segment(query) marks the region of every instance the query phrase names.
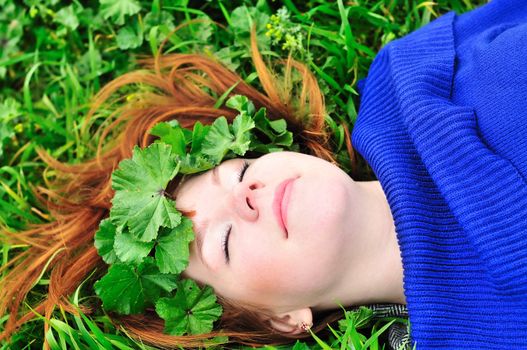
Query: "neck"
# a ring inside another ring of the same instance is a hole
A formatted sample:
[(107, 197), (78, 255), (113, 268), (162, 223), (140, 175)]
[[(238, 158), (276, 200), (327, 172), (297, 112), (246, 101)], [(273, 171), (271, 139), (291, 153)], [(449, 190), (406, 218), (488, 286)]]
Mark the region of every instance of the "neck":
[(348, 250), (347, 259), (341, 267), (342, 274), (336, 283), (335, 288), (327, 293), (323, 302), (314, 309), (321, 309), (334, 308), (337, 303), (347, 306), (363, 305), (377, 303), (393, 303), (406, 304), (403, 288), (403, 272), (401, 256), (396, 234), (393, 217), (386, 197), (378, 180), (367, 182), (355, 182), (356, 188), (356, 209), (350, 216), (349, 229), (349, 240), (344, 248)]

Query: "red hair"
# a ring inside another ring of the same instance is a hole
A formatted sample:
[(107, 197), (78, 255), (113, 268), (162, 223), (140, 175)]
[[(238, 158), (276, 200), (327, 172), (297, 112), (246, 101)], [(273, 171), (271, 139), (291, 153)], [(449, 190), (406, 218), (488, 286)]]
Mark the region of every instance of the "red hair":
[[(266, 107), (270, 119), (285, 118), (302, 151), (335, 163), (324, 124), (325, 110), (324, 101), (315, 78), (304, 65), (289, 58), (282, 62), (284, 69), (283, 79), (278, 79), (268, 69), (259, 53), (254, 34), (252, 40), (253, 61), (264, 93), (245, 83), (240, 77), (211, 58), (196, 54), (176, 54), (164, 55), (138, 60), (144, 68), (122, 75), (109, 83), (95, 96), (82, 129), (98, 140), (94, 158), (78, 164), (60, 163), (41, 148), (37, 153), (48, 166), (56, 171), (58, 177), (48, 186), (34, 188), (37, 198), (46, 206), (55, 221), (29, 225), (27, 229), (18, 233), (2, 232), (10, 244), (25, 244), (30, 246), (11, 259), (0, 271), (6, 274), (0, 281), (0, 315), (10, 314), (0, 336), (0, 340), (8, 339), (21, 325), (36, 317), (32, 311), (22, 312), (20, 308), (31, 289), (45, 271), (50, 273), (47, 297), (31, 307), (49, 320), (53, 311), (59, 306), (69, 313), (77, 314), (76, 308), (66, 298), (97, 268), (94, 278), (100, 278), (107, 267), (98, 254), (93, 243), (94, 235), (102, 219), (108, 216), (113, 194), (111, 187), (111, 174), (121, 160), (130, 157), (135, 144), (144, 147), (154, 141), (148, 131), (158, 122), (176, 119), (185, 127), (191, 128), (196, 121), (210, 125), (218, 116), (226, 116), (230, 121), (237, 113), (223, 106), (214, 108), (217, 98), (234, 86), (231, 93), (245, 95), (258, 107)], [(140, 315), (110, 315), (117, 325), (126, 329), (131, 336), (153, 345), (168, 347), (188, 347), (203, 346), (204, 341), (220, 334), (228, 336), (234, 341), (250, 345), (283, 343), (291, 338), (275, 331), (259, 317), (266, 310), (256, 310), (220, 298), (224, 311), (219, 326), (220, 332), (190, 336), (171, 336), (163, 333), (163, 322), (151, 309)], [(292, 86), (291, 74), (293, 69), (301, 75), (302, 84), (297, 91)], [(105, 108), (109, 108), (114, 111), (94, 130)], [(348, 133), (347, 144), (351, 159), (355, 160)], [(93, 309), (83, 304), (81, 311), (90, 315)], [(139, 87), (142, 91), (125, 96), (122, 90), (133, 91)], [(325, 320), (314, 327), (314, 332), (325, 327)], [(45, 322), (44, 333), (50, 325)], [(310, 336), (306, 334), (294, 337)]]

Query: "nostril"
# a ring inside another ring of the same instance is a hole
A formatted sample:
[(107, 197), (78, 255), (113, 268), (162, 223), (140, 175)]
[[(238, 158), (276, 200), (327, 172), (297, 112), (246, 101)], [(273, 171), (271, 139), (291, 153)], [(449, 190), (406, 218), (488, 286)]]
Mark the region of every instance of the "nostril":
[(254, 209), (249, 200), (249, 198), (246, 198), (246, 202), (249, 207), (254, 210)]
[(258, 185), (257, 184), (253, 184), (249, 186), (250, 190), (254, 190), (258, 188)]

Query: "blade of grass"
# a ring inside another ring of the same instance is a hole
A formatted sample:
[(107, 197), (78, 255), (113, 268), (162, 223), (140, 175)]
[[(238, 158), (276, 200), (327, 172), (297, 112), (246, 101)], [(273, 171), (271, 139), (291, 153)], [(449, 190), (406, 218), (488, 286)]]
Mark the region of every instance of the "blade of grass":
[(42, 63), (38, 62), (32, 66), (29, 70), (25, 78), (23, 86), (24, 106), (29, 112), (33, 112), (33, 107), (30, 89), (29, 86), (33, 75)]
[(218, 4), (223, 15), (226, 20), (227, 23), (229, 27), (232, 27), (232, 24), (230, 16), (228, 11), (223, 4), (221, 0), (218, 0)]
[(375, 341), (376, 340), (377, 340), (380, 335), (393, 324), (396, 320), (395, 319), (386, 324), (372, 335), (364, 344), (364, 348), (365, 348)]
[(45, 338), (49, 345), (51, 350), (62, 350), (65, 348), (61, 348), (58, 343), (53, 333), (53, 328), (50, 327), (46, 333), (45, 336)]
[(93, 40), (93, 35), (91, 27), (88, 31), (88, 53), (89, 63), (91, 74), (93, 77), (94, 88), (97, 92), (99, 90), (100, 86), (99, 78), (97, 72), (97, 58), (94, 41)]
[[(94, 346), (102, 347), (100, 348), (104, 349), (111, 349), (112, 347), (110, 342), (106, 338), (103, 332), (83, 313), (79, 307), (79, 297), (80, 291), (83, 285), (92, 277), (96, 270), (93, 270), (81, 283), (76, 289), (72, 297), (72, 303), (75, 307), (79, 315), (80, 316), (74, 315), (74, 319), (78, 327), (81, 331), (85, 340)], [(83, 323), (83, 320), (94, 335), (98, 343), (96, 346), (91, 334), (87, 331)]]
[(306, 21), (314, 16), (319, 12), (327, 16), (331, 16), (337, 18), (339, 17), (339, 11), (335, 10), (335, 8), (333, 4), (329, 5), (326, 4), (320, 5), (308, 10), (305, 14)]
[[(176, 6), (163, 6), (163, 9), (176, 11), (184, 13), (186, 15), (186, 19), (187, 21), (191, 21), (190, 15), (189, 17), (188, 14), (205, 15), (207, 14), (203, 12), (203, 11), (186, 7)], [(193, 25), (190, 22), (189, 26)]]
[(0, 67), (5, 67), (21, 62), (34, 58), (35, 54), (36, 53), (26, 53), (12, 58), (8, 58), (0, 61)]
[(72, 347), (76, 350), (80, 350), (79, 344), (77, 344), (79, 340), (77, 335), (73, 332), (71, 326), (64, 322), (58, 319), (50, 318), (50, 324), (54, 330), (55, 329), (59, 336), (60, 343), (63, 349), (71, 349)]
[(40, 274), (36, 280), (32, 287), (42, 278), (49, 265), (53, 259), (57, 256), (57, 254), (66, 249), (65, 247), (60, 247), (62, 248), (57, 249), (57, 251), (53, 253), (49, 259), (47, 261)]
[(27, 202), (13, 191), (9, 186), (2, 181), (0, 179), (0, 183), (8, 195), (12, 198), (20, 205), (21, 209), (22, 210), (27, 209), (29, 206)]
[(45, 131), (52, 131), (66, 138), (67, 134), (66, 130), (58, 122), (46, 119), (33, 112), (28, 112), (28, 116), (32, 123), (29, 123), (30, 129), (29, 133), (33, 135), (35, 134), (34, 130), (34, 124), (38, 124), (44, 129), (49, 129)]
[(347, 9), (344, 8), (343, 0), (337, 0), (341, 20), (340, 35), (344, 35), (346, 47), (347, 48), (346, 53), (346, 61), (348, 67), (352, 65), (353, 60), (355, 56), (354, 45), (354, 38), (351, 29), (350, 23), (348, 19), (349, 8)]
[(323, 350), (334, 350), (328, 345), (314, 333), (310, 330), (309, 331), (310, 333), (313, 338), (316, 342), (322, 349)]
[(9, 203), (2, 200), (0, 200), (0, 207), (2, 210), (2, 214), (7, 214), (8, 219), (13, 213), (21, 217), (26, 219), (31, 222), (35, 222), (35, 217), (30, 214), (29, 213), (18, 208)]
[[(95, 342), (92, 336), (88, 331), (85, 326), (81, 318), (77, 316), (74, 316), (74, 320), (78, 330), (79, 330), (81, 336), (89, 346), (90, 349), (108, 349), (108, 347), (104, 347), (104, 346)], [(107, 342), (105, 343), (109, 345)]]
[(234, 90), (239, 83), (240, 82), (237, 82), (234, 84), (225, 91), (218, 99), (214, 105), (213, 108), (217, 109), (221, 107), (222, 106), (224, 102), (232, 91), (233, 90)]

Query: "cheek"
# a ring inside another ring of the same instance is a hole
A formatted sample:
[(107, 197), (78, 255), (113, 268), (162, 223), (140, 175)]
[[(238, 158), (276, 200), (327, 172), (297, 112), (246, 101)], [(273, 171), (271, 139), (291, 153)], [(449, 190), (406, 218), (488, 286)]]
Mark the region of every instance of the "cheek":
[(250, 297), (262, 302), (266, 300), (272, 304), (276, 297), (282, 302), (288, 302), (293, 301), (306, 295), (310, 295), (318, 293), (325, 282), (327, 274), (322, 265), (316, 263), (316, 259), (307, 257), (303, 254), (291, 252), (285, 253), (281, 256), (257, 255), (252, 255), (251, 260), (244, 265), (243, 276), (244, 289)]
[(249, 295), (253, 295), (259, 299), (263, 295), (268, 296), (277, 294), (277, 290), (278, 286), (282, 286), (287, 283), (287, 279), (281, 276), (276, 273), (276, 268), (271, 265), (267, 265), (265, 266), (260, 266), (244, 273), (244, 288)]
[[(277, 287), (288, 283), (289, 277), (284, 268), (284, 262), (281, 260), (269, 255), (263, 254), (252, 254), (249, 260), (244, 264), (242, 274), (242, 280), (245, 285), (245, 289), (250, 293), (269, 293), (276, 291)], [(277, 273), (277, 271), (281, 271), (283, 273)]]

